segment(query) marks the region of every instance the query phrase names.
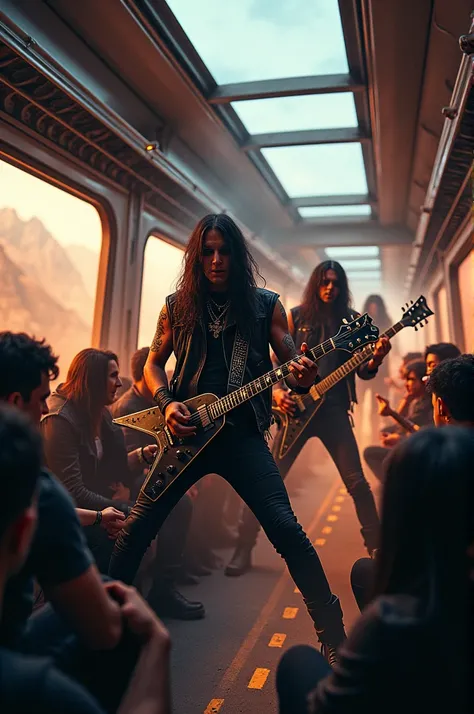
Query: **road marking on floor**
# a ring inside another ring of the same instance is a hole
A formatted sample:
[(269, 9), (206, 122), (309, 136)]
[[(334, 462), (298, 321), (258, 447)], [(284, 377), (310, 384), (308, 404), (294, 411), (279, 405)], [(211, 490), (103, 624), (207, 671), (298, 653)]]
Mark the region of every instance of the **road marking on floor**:
[(334, 522), (338, 520), (338, 517), (339, 516), (330, 514), (330, 515), (327, 516), (327, 521), (332, 522)]
[(287, 636), (286, 634), (282, 633), (275, 633), (268, 644), (269, 647), (277, 647), (281, 648)]
[(283, 612), (283, 616), (282, 614), (283, 619), (294, 619), (296, 616), (298, 612), (299, 608), (295, 607), (286, 607)]
[[(236, 680), (256, 645), (270, 617), (278, 605), (281, 597), (288, 584), (289, 575), (285, 569), (273, 590), (251, 629), (242, 643), (234, 658), (225, 672), (217, 688), (218, 694), (223, 694), (229, 691)], [(338, 490), (337, 480), (331, 489), (330, 489), (306, 531), (309, 537), (314, 533), (320, 521), (326, 512)]]
[(345, 500), (343, 496), (338, 496), (335, 498), (335, 502), (337, 503), (341, 503)]
[(341, 506), (339, 505), (333, 505), (332, 507), (332, 511), (337, 512), (341, 511)]
[(324, 538), (319, 538), (315, 540), (314, 543), (315, 546), (324, 546), (325, 542), (326, 544), (326, 539)]
[(327, 526), (323, 527), (321, 532), (324, 534), (330, 534), (332, 531), (332, 527), (330, 526)]
[(268, 677), (270, 670), (265, 668), (256, 668), (252, 677), (248, 685), (248, 689), (262, 689)]
[(204, 714), (217, 714), (221, 708), (224, 702), (224, 699), (212, 699), (209, 703), (204, 712)]

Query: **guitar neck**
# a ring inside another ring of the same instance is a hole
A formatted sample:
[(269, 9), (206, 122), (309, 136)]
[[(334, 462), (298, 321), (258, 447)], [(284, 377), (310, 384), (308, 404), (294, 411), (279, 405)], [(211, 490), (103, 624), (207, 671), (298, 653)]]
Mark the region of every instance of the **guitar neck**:
[[(292, 373), (289, 368), (292, 362), (298, 361), (299, 357), (287, 362), (214, 402), (208, 406), (210, 417), (214, 420), (237, 407), (258, 394), (273, 386)], [(308, 351), (314, 361), (319, 360), (322, 356), (331, 352), (336, 349), (336, 347), (332, 337), (324, 342)]]
[[(319, 399), (340, 381), (346, 377), (372, 356), (375, 346), (374, 344), (369, 344), (329, 375), (316, 384), (311, 387), (310, 394), (315, 400)], [(386, 330), (381, 336), (391, 338), (406, 326), (401, 322), (399, 322)]]
[(408, 432), (413, 433), (419, 429), (418, 425), (417, 425), (408, 419), (404, 417), (395, 411), (389, 415), (400, 424), (400, 426)]

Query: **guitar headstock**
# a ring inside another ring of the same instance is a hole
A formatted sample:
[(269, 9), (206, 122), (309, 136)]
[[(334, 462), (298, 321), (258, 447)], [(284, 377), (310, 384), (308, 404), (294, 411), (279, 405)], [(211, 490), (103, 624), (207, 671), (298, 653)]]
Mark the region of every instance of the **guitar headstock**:
[(350, 321), (344, 320), (337, 334), (332, 340), (336, 348), (352, 353), (368, 344), (376, 342), (379, 337), (379, 329), (374, 325), (371, 317), (366, 313)]
[(403, 316), (400, 322), (406, 327), (412, 326), (417, 330), (417, 325), (424, 326), (427, 322), (428, 317), (434, 314), (432, 310), (428, 306), (425, 297), (421, 295), (415, 302), (411, 301), (411, 304), (407, 302), (405, 307), (402, 306)]

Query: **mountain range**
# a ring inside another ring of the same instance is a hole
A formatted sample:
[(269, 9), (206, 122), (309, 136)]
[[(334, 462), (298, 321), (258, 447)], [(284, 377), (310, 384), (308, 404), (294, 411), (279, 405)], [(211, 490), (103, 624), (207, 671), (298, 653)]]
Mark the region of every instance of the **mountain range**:
[[(63, 378), (73, 356), (83, 348), (90, 345), (98, 255), (79, 246), (64, 247), (55, 239), (37, 217), (24, 222), (12, 208), (0, 209), (0, 328), (15, 331), (24, 331), (38, 338), (45, 337), (60, 357), (61, 371)], [(86, 276), (91, 276), (86, 288)]]

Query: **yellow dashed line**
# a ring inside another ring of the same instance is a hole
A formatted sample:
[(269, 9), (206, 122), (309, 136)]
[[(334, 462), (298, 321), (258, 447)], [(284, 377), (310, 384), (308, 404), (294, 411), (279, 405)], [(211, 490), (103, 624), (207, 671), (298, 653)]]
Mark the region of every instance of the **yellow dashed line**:
[(339, 512), (341, 510), (341, 506), (339, 505), (336, 505), (332, 506), (332, 511), (337, 512)]
[(326, 539), (324, 538), (319, 538), (315, 540), (314, 543), (315, 546), (324, 546)]
[(344, 501), (344, 497), (342, 496), (338, 496), (335, 498), (335, 502), (338, 503), (342, 503)]
[(224, 699), (212, 699), (209, 703), (204, 712), (204, 714), (217, 714), (220, 710), (224, 702)]
[(332, 527), (330, 526), (327, 526), (323, 527), (321, 532), (324, 534), (330, 534), (332, 531)]
[(282, 614), (283, 619), (294, 619), (296, 616), (298, 612), (299, 608), (295, 607), (287, 607), (284, 609), (283, 616)]
[(334, 522), (338, 520), (338, 516), (336, 515), (331, 515), (333, 514), (329, 515), (328, 514), (327, 521), (332, 522)]
[(268, 677), (270, 670), (265, 668), (256, 668), (252, 677), (248, 685), (248, 689), (262, 689)]
[(287, 636), (286, 634), (282, 633), (275, 633), (268, 644), (269, 647), (277, 647), (281, 648)]

